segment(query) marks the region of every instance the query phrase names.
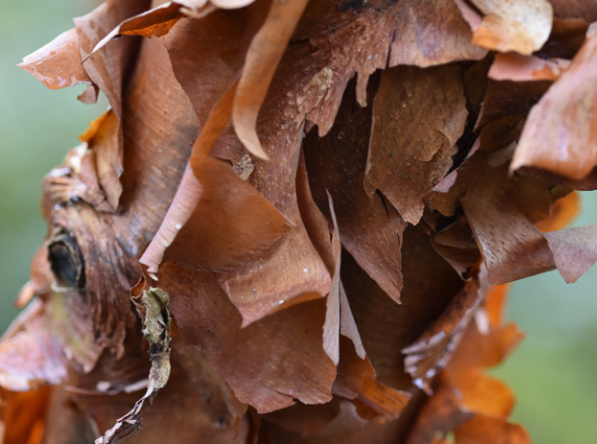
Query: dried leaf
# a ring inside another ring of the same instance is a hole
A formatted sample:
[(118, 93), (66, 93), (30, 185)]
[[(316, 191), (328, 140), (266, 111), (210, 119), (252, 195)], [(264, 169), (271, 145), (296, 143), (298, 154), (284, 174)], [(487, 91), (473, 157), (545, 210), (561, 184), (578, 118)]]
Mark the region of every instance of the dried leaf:
[(597, 26), (592, 25), (589, 29), (585, 43), (573, 60), (569, 68), (549, 90), (531, 111), (511, 165), (512, 171), (524, 166), (535, 166), (577, 180), (584, 179), (597, 164), (597, 140), (594, 132), (597, 125), (594, 121), (596, 114), (592, 111), (597, 100), (593, 86), (597, 77)]
[(150, 288), (143, 291), (139, 298), (134, 296), (133, 300), (143, 321), (143, 334), (148, 342), (151, 367), (148, 379), (149, 380), (146, 393), (135, 404), (132, 410), (117, 420), (116, 424), (101, 437), (95, 440), (95, 444), (107, 444), (118, 443), (138, 432), (141, 428), (142, 412), (146, 404), (150, 404), (157, 394), (157, 392), (165, 386), (170, 376), (170, 327), (169, 298), (168, 294), (158, 288)]

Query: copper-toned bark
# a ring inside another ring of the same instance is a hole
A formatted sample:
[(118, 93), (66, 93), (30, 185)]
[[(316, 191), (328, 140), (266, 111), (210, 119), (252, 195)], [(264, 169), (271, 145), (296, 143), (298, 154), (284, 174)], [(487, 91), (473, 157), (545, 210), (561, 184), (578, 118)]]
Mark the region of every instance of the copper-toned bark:
[(466, 106), (459, 66), (443, 66), (434, 68), (422, 69), (404, 67), (389, 69), (383, 73), (379, 90), (374, 105), (372, 132), (365, 179), (365, 189), (372, 193), (378, 188), (408, 223), (416, 225), (422, 216), (424, 208), (422, 197), (434, 187), (447, 173), (452, 165), (452, 157), (457, 151), (455, 144), (463, 132), (467, 116)]
[[(514, 324), (502, 324), (506, 288), (494, 286), (556, 267), (567, 281), (577, 280), (595, 261), (595, 227), (562, 229), (578, 210), (578, 190), (597, 189), (597, 174), (585, 141), (590, 119), (569, 104), (580, 94), (590, 103), (594, 28), (584, 35), (593, 10), (572, 1), (553, 1), (556, 19), (552, 24), (552, 7), (544, 0), (505, 2), (442, 0), (428, 5), (421, 1), (198, 0), (160, 1), (108, 0), (21, 65), (51, 89), (86, 82), (85, 101), (93, 101), (99, 88), (107, 95), (111, 108), (91, 123), (77, 147), (43, 181), (42, 213), (48, 224), (47, 238), (32, 262), (31, 278), (17, 298), (20, 307), (30, 304), (0, 341), (0, 413), (2, 442), (10, 444), (132, 443), (273, 443), (444, 444), (450, 432), (461, 443), (528, 443), (523, 427), (508, 423), (514, 397), (504, 384), (484, 372), (501, 361), (523, 337)], [(566, 149), (574, 162), (544, 172), (539, 161)], [(529, 155), (530, 134), (558, 132), (563, 121), (566, 138), (553, 137)]]
[(597, 164), (597, 139), (594, 107), (597, 100), (593, 87), (597, 73), (597, 26), (590, 26), (586, 41), (559, 82), (555, 83), (531, 112), (512, 165), (513, 170), (523, 166), (536, 166), (576, 180), (584, 179)]

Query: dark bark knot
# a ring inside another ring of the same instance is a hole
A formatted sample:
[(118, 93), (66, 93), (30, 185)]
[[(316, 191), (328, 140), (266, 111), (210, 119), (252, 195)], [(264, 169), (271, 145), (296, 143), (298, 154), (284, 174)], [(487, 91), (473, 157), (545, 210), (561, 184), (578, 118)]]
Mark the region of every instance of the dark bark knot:
[(80, 290), (84, 289), (85, 283), (84, 261), (76, 238), (66, 232), (60, 232), (52, 238), (48, 244), (48, 257), (57, 285), (65, 289), (73, 289)]

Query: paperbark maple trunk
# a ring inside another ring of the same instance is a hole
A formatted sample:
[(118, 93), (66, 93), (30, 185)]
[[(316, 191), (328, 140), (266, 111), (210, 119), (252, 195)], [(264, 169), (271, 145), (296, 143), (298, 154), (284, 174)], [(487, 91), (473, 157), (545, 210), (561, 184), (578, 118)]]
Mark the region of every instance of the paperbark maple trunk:
[(528, 443), (525, 429), (508, 421), (514, 398), (506, 386), (483, 372), (500, 361), (523, 337), (513, 324), (502, 325), (505, 283), (555, 268), (572, 283), (596, 261), (595, 227), (561, 230), (578, 210), (577, 189), (596, 189), (593, 124), (597, 49), (594, 6), (567, 8), (567, 1), (526, 0), (515, 3), (439, 0), (431, 6), (417, 0), (383, 1), (231, 0), (152, 2), (141, 0), (108, 0), (43, 49), (25, 58), (22, 66), (51, 88), (88, 84), (80, 99), (92, 103), (101, 89), (111, 105), (81, 137), (81, 143), (44, 180), (43, 211), (49, 235), (33, 261), (31, 279), (17, 300), (27, 306), (0, 343), (0, 378), (4, 443), (55, 444), (137, 442), (147, 443), (447, 443), (452, 433), (457, 443)]

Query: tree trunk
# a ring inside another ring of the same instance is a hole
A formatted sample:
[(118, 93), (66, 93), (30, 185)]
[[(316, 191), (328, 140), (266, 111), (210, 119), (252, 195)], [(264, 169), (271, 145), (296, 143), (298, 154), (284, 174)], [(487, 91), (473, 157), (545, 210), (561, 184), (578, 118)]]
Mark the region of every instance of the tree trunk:
[(501, 320), (508, 282), (557, 268), (568, 283), (576, 280), (597, 260), (595, 227), (562, 229), (578, 210), (578, 190), (597, 189), (597, 140), (593, 135), (597, 54), (596, 8), (560, 0), (526, 0), (515, 3), (451, 0), (436, 1), (238, 0), (155, 2), (140, 0), (108, 0), (20, 65), (50, 88), (88, 84), (80, 100), (94, 103), (100, 90), (107, 96), (111, 109), (94, 121), (62, 164), (45, 177), (42, 210), (49, 232), (32, 265), (31, 278), (16, 301), (24, 310), (0, 343), (1, 417), (5, 444), (118, 443), (297, 443), (528, 443), (524, 428), (508, 422), (514, 397), (503, 383), (484, 374), (523, 339), (516, 327)]

